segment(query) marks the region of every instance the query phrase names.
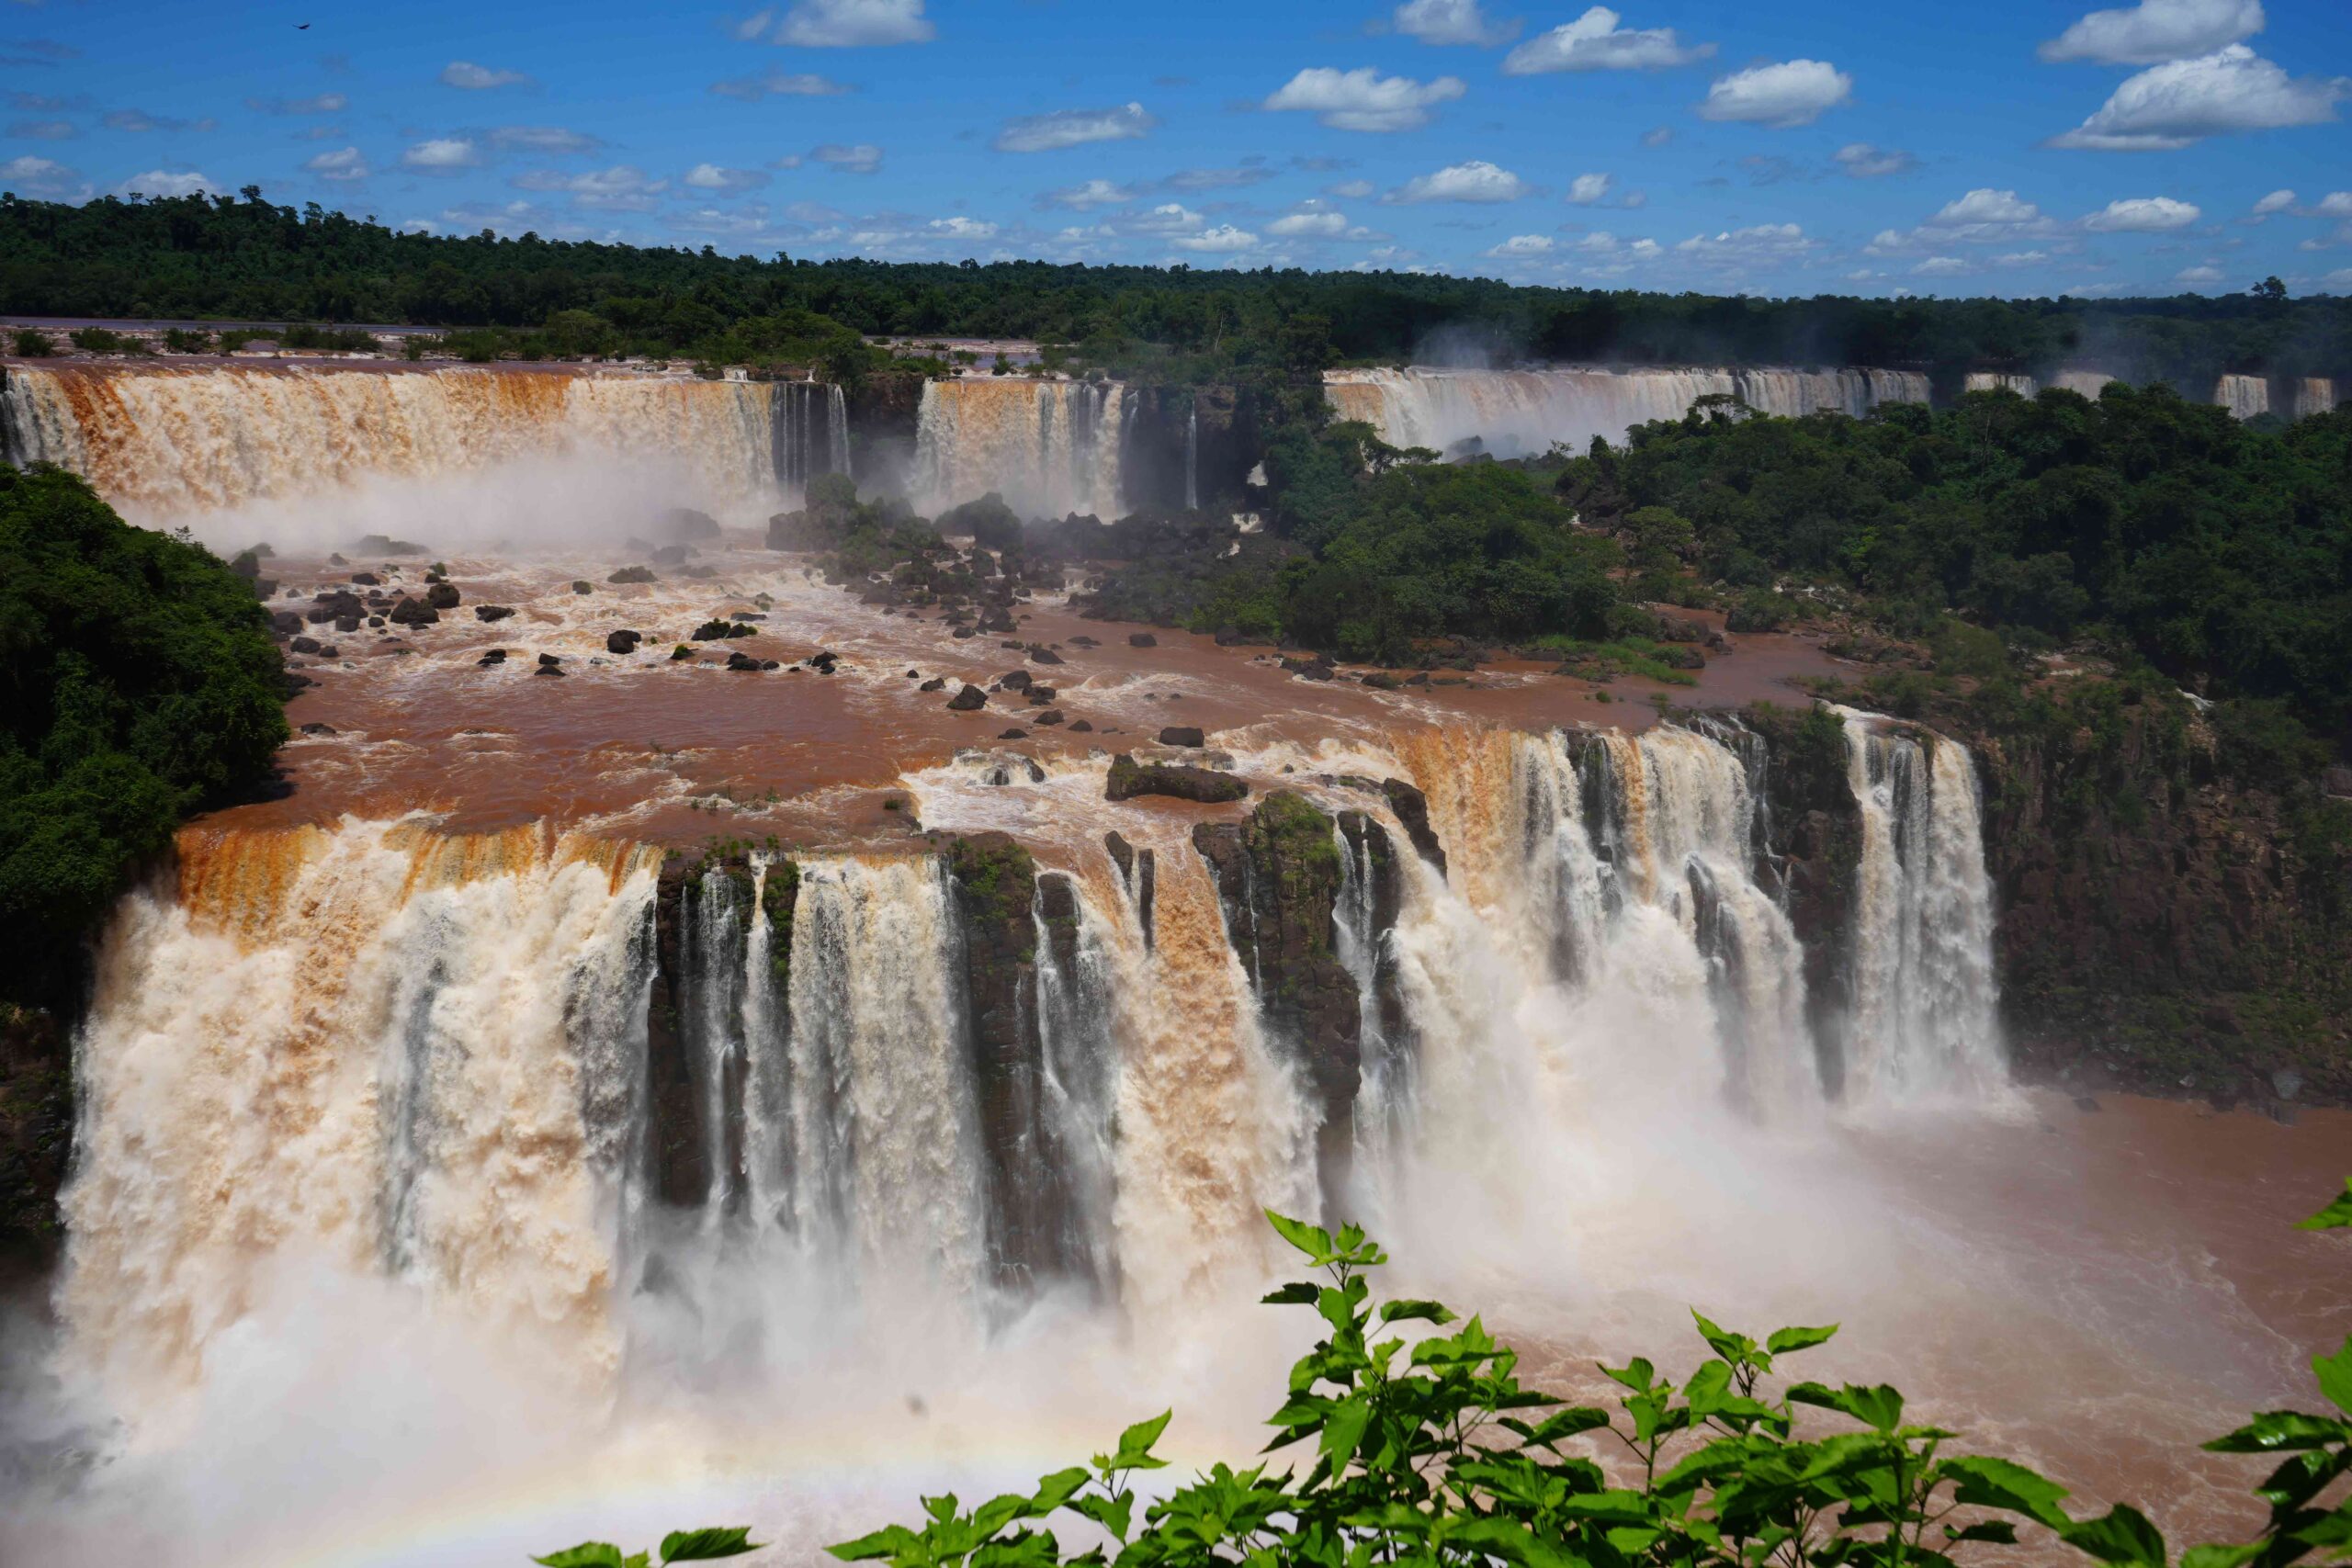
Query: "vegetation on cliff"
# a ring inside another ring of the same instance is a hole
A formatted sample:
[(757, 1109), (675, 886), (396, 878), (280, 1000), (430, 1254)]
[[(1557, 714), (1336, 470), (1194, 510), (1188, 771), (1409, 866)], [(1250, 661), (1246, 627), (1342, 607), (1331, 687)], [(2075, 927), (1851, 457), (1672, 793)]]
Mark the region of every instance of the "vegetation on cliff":
[(2352, 363), (2352, 300), (2246, 296), (2098, 300), (1770, 299), (1512, 286), (1494, 279), (1430, 276), (1045, 264), (814, 262), (545, 238), (411, 234), (319, 207), (277, 207), (250, 186), (236, 197), (101, 198), (84, 205), (0, 198), (0, 293), (17, 310), (66, 316), (403, 322), (477, 329), (458, 348), (485, 355), (668, 352), (715, 361), (840, 363), (844, 379), (860, 370), (855, 334), (1019, 336), (1066, 344), (1054, 362), (1153, 379), (1228, 379), (1258, 370), (1313, 370), (1338, 360), (1398, 360), (1425, 353), (1434, 339), (1498, 355), (1600, 362), (1840, 364), (2035, 370), (2086, 357), (2134, 381), (2165, 378), (2204, 388), (2224, 370), (2327, 376)]
[(0, 465), (0, 994), (23, 1002), (54, 1003), (70, 990), (78, 944), (102, 917), (140, 860), (165, 848), (182, 819), (201, 803), (248, 790), (267, 775), (274, 751), (285, 739), (281, 660), (250, 582), (193, 543), (125, 525), (80, 478), (57, 470), (24, 472)]

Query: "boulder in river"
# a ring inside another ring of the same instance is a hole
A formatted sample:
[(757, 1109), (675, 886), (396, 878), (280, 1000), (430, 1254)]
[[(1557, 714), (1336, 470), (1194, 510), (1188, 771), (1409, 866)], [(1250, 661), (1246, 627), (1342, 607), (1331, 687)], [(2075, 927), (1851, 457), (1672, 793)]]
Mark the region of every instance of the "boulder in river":
[(453, 584), (442, 581), (432, 583), (427, 590), (425, 603), (435, 610), (454, 609), (460, 604), (460, 592)]
[(967, 683), (946, 705), (952, 711), (967, 712), (978, 710), (986, 705), (987, 694), (976, 686)]
[(616, 630), (608, 634), (605, 645), (608, 652), (623, 655), (634, 654), (641, 638), (640, 634), (633, 630)]
[(1204, 732), (1199, 728), (1170, 726), (1162, 728), (1159, 733), (1159, 743), (1165, 746), (1198, 749), (1205, 744)]
[(1116, 802), (1148, 795), (1160, 795), (1214, 805), (1245, 798), (1250, 790), (1246, 781), (1205, 768), (1158, 763), (1137, 764), (1130, 754), (1121, 753), (1113, 759), (1106, 784), (1106, 799)]
[(403, 596), (391, 609), (389, 620), (395, 626), (413, 626), (437, 623), (440, 617), (437, 610), (424, 602)]

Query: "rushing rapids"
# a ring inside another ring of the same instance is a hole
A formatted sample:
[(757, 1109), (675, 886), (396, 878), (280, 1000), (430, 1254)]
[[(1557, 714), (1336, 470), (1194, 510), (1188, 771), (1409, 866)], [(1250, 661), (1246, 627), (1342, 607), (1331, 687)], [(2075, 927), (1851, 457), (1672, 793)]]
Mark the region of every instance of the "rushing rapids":
[(1628, 429), (1644, 422), (1679, 419), (1704, 397), (1736, 398), (1764, 413), (1793, 416), (1826, 409), (1859, 416), (1884, 401), (1928, 401), (1928, 379), (1917, 372), (1868, 369), (1804, 370), (1770, 368), (1672, 369), (1558, 368), (1503, 371), (1416, 367), (1326, 373), (1326, 393), (1342, 416), (1374, 423), (1390, 444), (1445, 450), (1475, 437), (1498, 457), (1540, 454), (1559, 444), (1581, 450), (1596, 436), (1621, 444)]

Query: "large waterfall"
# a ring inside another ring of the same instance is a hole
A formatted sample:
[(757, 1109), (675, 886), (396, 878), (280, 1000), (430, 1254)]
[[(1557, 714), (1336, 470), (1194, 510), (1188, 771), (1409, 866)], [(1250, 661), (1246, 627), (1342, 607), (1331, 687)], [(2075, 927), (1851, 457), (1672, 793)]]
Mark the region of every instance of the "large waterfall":
[(1656, 420), (1679, 419), (1704, 397), (1735, 397), (1764, 413), (1792, 416), (1825, 409), (1860, 416), (1882, 402), (1929, 400), (1927, 377), (1917, 372), (1866, 369), (1652, 369), (1560, 368), (1501, 371), (1412, 368), (1328, 372), (1326, 393), (1343, 417), (1373, 423), (1390, 444), (1444, 450), (1475, 436), (1498, 457), (1538, 455), (1559, 444), (1582, 451), (1595, 435), (1621, 444), (1631, 426)]
[[(1860, 851), (1849, 903), (1854, 1015), (1820, 1041), (1808, 1022), (1804, 950), (1783, 907), (1765, 798), (1771, 748), (1734, 723), (1644, 732), (1431, 733), (1384, 765), (1421, 785), (1446, 869), (1421, 854), (1379, 790), (1346, 778), (1306, 784), (1333, 837), (1329, 935), (1362, 1061), (1335, 1108), (1285, 998), (1297, 986), (1249, 905), (1224, 909), (1210, 861), (1148, 811), (1117, 818), (1158, 868), (1150, 904), (1131, 896), (1134, 871), (1099, 846), (1027, 881), (1018, 852), (686, 860), (533, 830), (458, 839), (401, 823), (185, 839), (176, 883), (131, 896), (107, 941), (79, 1064), (88, 1108), (70, 1212), (69, 1319), (91, 1362), (142, 1386), (196, 1378), (287, 1248), (399, 1280), (473, 1320), (508, 1326), (572, 1379), (609, 1381), (681, 1301), (703, 1337), (746, 1309), (709, 1292), (730, 1258), (754, 1258), (806, 1302), (915, 1291), (990, 1323), (1039, 1293), (1071, 1289), (1148, 1314), (1189, 1299), (1256, 1246), (1255, 1206), (1353, 1208), (1405, 1224), (1472, 1173), (1509, 1190), (1515, 1133), (1544, 1145), (1653, 1101), (1763, 1127), (1801, 1127), (1835, 1111), (1995, 1091), (2003, 1081), (1974, 784), (1965, 748), (1921, 730), (1849, 714), (1850, 784)], [(1349, 1116), (1354, 1152), (1316, 1194), (1317, 1122)], [(1033, 787), (1100, 793), (1100, 762)], [(950, 820), (964, 806), (933, 794), (925, 812)], [(977, 795), (1010, 803), (1025, 786), (1008, 781)]]
[(457, 483), (513, 465), (567, 463), (660, 470), (672, 502), (753, 510), (795, 496), (808, 477), (847, 466), (846, 412), (839, 389), (798, 384), (710, 380), (551, 369), (341, 367), (303, 366), (92, 367), (9, 367), (0, 401), (0, 452), (16, 462), (48, 461), (83, 474), (135, 521), (179, 520), (266, 502), (293, 502), (393, 480)]
[(925, 382), (919, 405), (913, 487), (917, 507), (933, 513), (995, 491), (1023, 515), (1058, 516), (1077, 511), (1108, 520), (1123, 514), (1122, 457), (1131, 404), (1122, 385), (991, 377)]

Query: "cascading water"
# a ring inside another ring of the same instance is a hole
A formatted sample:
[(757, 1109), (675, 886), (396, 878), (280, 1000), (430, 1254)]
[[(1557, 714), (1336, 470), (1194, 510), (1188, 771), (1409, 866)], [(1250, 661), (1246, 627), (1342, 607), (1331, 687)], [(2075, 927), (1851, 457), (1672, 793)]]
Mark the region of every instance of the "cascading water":
[(847, 468), (846, 407), (837, 388), (533, 369), (70, 366), (10, 367), (0, 400), (0, 446), (14, 462), (48, 461), (86, 476), (108, 500), (140, 522), (164, 520), (342, 491), (386, 479), (447, 480), (520, 462), (586, 457), (657, 463), (707, 505), (752, 507), (793, 495), (813, 474)]
[(1184, 504), (1187, 511), (1196, 511), (1199, 506), (1197, 477), (1198, 458), (1198, 400), (1195, 394), (1188, 410), (1185, 443)]
[(1024, 515), (1057, 516), (1077, 511), (1110, 520), (1124, 513), (1121, 471), (1128, 408), (1125, 387), (1116, 384), (992, 378), (924, 382), (918, 412), (914, 484), (918, 507), (933, 513), (994, 491)]
[(2007, 1076), (1997, 1019), (1997, 991), (1990, 960), (1993, 919), (1990, 884), (1984, 870), (1973, 765), (1964, 746), (1948, 738), (1896, 727), (1869, 716), (1844, 709), (1850, 786), (1860, 811), (1861, 840), (1853, 933), (1854, 1009), (1843, 1052), (1846, 1099), (1856, 1102), (1981, 1095), (1996, 1089)]
[(2211, 400), (2229, 411), (2234, 418), (2249, 419), (2270, 412), (2270, 390), (2267, 378), (2259, 375), (2224, 374), (2219, 378)]
[(1703, 397), (1736, 397), (1763, 413), (1795, 416), (1824, 408), (1860, 416), (1883, 401), (1928, 401), (1928, 379), (1919, 373), (1867, 369), (1553, 369), (1517, 371), (1418, 368), (1328, 372), (1326, 394), (1342, 417), (1372, 423), (1390, 444), (1445, 450), (1474, 436), (1498, 457), (1537, 455), (1561, 444), (1581, 451), (1595, 435), (1621, 444), (1631, 426), (1652, 421), (1679, 419)]

